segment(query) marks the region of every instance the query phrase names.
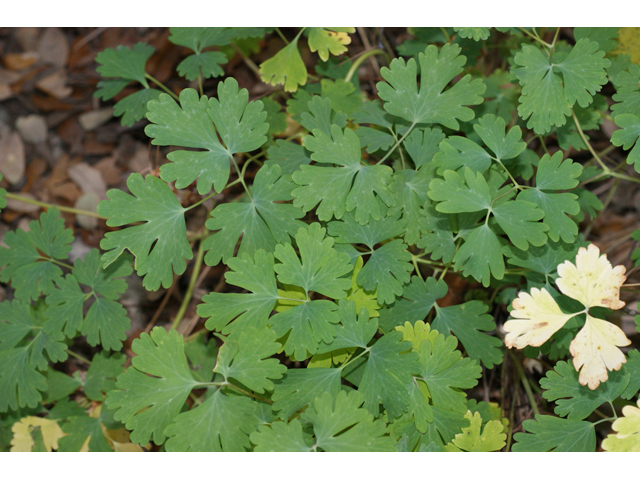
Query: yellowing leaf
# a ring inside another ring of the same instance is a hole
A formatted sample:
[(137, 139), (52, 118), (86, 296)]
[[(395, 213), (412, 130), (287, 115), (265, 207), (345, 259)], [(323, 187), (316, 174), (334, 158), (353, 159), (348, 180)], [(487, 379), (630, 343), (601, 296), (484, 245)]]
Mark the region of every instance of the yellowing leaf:
[(327, 61), (329, 58), (329, 54), (338, 55), (347, 51), (346, 45), (351, 44), (351, 39), (348, 34), (355, 32), (355, 28), (325, 28), (313, 27), (309, 29), (309, 38), (308, 42), (311, 52), (317, 51), (322, 61)]
[(307, 78), (307, 71), (297, 46), (298, 40), (301, 34), (297, 34), (296, 38), (271, 58), (267, 60), (260, 65), (260, 75), (263, 82), (276, 86), (280, 84), (284, 84), (284, 90), (288, 92), (294, 92), (299, 88), (297, 86), (306, 84)]
[(630, 54), (632, 62), (637, 64), (640, 63), (640, 27), (621, 27), (619, 30), (618, 45), (617, 49), (610, 53), (615, 55), (626, 54)]
[(543, 289), (531, 288), (531, 294), (521, 291), (512, 304), (513, 309), (510, 315), (515, 319), (507, 321), (504, 325), (504, 330), (508, 333), (505, 338), (505, 343), (508, 348), (515, 347), (521, 349), (527, 346), (539, 346), (543, 344), (571, 318), (576, 314), (564, 314), (547, 290)]
[(573, 363), (576, 371), (580, 371), (579, 381), (581, 385), (587, 385), (592, 390), (596, 389), (601, 382), (605, 382), (608, 378), (607, 370), (619, 370), (626, 359), (623, 353), (617, 347), (629, 345), (631, 342), (620, 328), (613, 324), (587, 315), (587, 319), (585, 325), (572, 342), (570, 346), (570, 352), (574, 356)]
[(623, 417), (619, 418), (612, 424), (612, 428), (618, 434), (610, 433), (602, 443), (602, 448), (607, 451), (622, 452), (640, 452), (640, 398), (637, 403), (638, 407), (630, 405), (623, 407), (622, 411)]
[(450, 444), (445, 447), (447, 451), (459, 451), (459, 449), (469, 452), (488, 452), (500, 450), (505, 444), (506, 436), (502, 423), (498, 420), (492, 420), (486, 423), (484, 429), (481, 434), (482, 424), (482, 418), (479, 412), (472, 413), (468, 410), (464, 417), (470, 420), (470, 426), (462, 428), (462, 433), (457, 434)]
[(420, 346), (424, 340), (430, 340), (432, 343), (439, 334), (437, 331), (431, 329), (429, 324), (425, 324), (421, 319), (413, 325), (407, 321), (404, 326), (397, 326), (395, 330), (403, 332), (403, 340), (412, 342), (414, 352), (420, 350)]
[(35, 429), (40, 429), (44, 446), (47, 452), (58, 449), (58, 440), (65, 435), (56, 421), (38, 417), (30, 416), (22, 418), (12, 426), (13, 437), (11, 441), (11, 452), (31, 452), (36, 443), (32, 435)]
[(365, 307), (369, 313), (370, 318), (381, 316), (378, 311), (381, 308), (377, 301), (377, 287), (374, 291), (369, 291), (359, 287), (357, 283), (356, 279), (363, 266), (363, 258), (361, 256), (357, 258), (351, 278), (352, 282), (351, 289), (347, 291), (346, 301), (353, 300), (356, 305), (356, 312), (359, 312), (362, 307)]
[(598, 306), (614, 309), (620, 309), (626, 304), (619, 300), (619, 289), (626, 279), (624, 275), (626, 268), (620, 265), (613, 268), (605, 255), (600, 255), (599, 249), (591, 243), (587, 249), (581, 246), (576, 256), (575, 265), (567, 260), (556, 268), (559, 276), (556, 283), (562, 293), (581, 302), (588, 308)]

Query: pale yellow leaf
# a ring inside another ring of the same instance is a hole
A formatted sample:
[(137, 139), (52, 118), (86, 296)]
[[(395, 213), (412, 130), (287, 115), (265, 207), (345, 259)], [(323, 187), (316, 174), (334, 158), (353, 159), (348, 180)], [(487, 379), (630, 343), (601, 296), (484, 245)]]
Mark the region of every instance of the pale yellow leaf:
[(570, 319), (574, 314), (566, 314), (562, 312), (553, 298), (547, 290), (543, 289), (531, 288), (531, 294), (521, 291), (512, 304), (513, 309), (511, 313), (512, 318), (504, 324), (504, 330), (508, 332), (505, 338), (505, 343), (508, 348), (515, 348), (522, 349), (529, 345), (536, 347), (542, 345)]
[(601, 255), (599, 249), (591, 243), (587, 248), (581, 247), (578, 251), (575, 265), (568, 261), (558, 266), (557, 271), (559, 276), (556, 283), (562, 293), (581, 302), (588, 308), (598, 306), (614, 309), (620, 309), (626, 304), (619, 299), (620, 287), (626, 279), (624, 266), (616, 266), (614, 269), (605, 254)]
[(593, 391), (601, 382), (605, 382), (608, 378), (607, 370), (619, 370), (626, 359), (623, 353), (617, 347), (629, 345), (630, 341), (619, 327), (609, 322), (592, 317), (587, 314), (586, 323), (570, 345), (570, 352), (574, 356), (573, 363), (576, 370), (580, 372), (579, 381), (581, 385), (587, 385)]
[(624, 452), (640, 452), (640, 398), (637, 403), (638, 407), (630, 405), (623, 407), (622, 412), (624, 416), (617, 419), (612, 425), (612, 429), (618, 433), (608, 435), (602, 443), (603, 449), (607, 451)]
[(45, 449), (50, 453), (53, 449), (58, 450), (58, 440), (65, 435), (56, 421), (38, 417), (31, 416), (27, 416), (14, 423), (12, 427), (13, 437), (11, 441), (11, 452), (31, 452), (35, 443), (32, 434), (35, 428), (40, 428)]

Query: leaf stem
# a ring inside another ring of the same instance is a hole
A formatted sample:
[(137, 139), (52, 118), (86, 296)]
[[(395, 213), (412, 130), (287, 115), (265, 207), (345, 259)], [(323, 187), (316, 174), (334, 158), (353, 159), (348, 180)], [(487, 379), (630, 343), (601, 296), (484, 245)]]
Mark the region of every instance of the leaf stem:
[(144, 77), (150, 80), (171, 96), (177, 101), (179, 101), (179, 97), (172, 91), (168, 88), (161, 82), (146, 72)]
[(235, 385), (228, 382), (223, 382), (220, 387), (226, 387), (224, 386), (230, 387), (243, 394), (268, 404), (273, 404), (273, 401), (257, 395), (247, 391)]
[(261, 78), (260, 73), (260, 69), (233, 41), (230, 41), (230, 45), (234, 50), (242, 59), (245, 64), (259, 79)]
[(381, 160), (376, 163), (376, 165), (380, 164), (386, 160), (405, 139), (410, 133), (416, 125), (417, 123), (415, 122), (411, 124), (411, 125), (405, 133), (395, 144), (392, 148)]
[(7, 192), (5, 197), (26, 203), (39, 206), (47, 209), (52, 208), (56, 208), (61, 211), (78, 215), (83, 215), (98, 218), (104, 220), (108, 219), (99, 215), (95, 212), (52, 204), (25, 197), (21, 195)]
[(442, 32), (446, 39), (447, 43), (451, 43), (451, 38), (450, 36), (444, 27), (440, 27), (441, 32)]
[(193, 296), (194, 288), (202, 266), (204, 253), (203, 242), (200, 242), (196, 256), (194, 266), (188, 287), (178, 312), (171, 326), (170, 330), (174, 330), (177, 329), (185, 314)]
[(341, 370), (345, 368), (348, 365), (352, 363), (359, 358), (370, 351), (370, 347), (366, 347), (361, 353), (354, 357), (349, 359), (339, 367), (337, 367)]
[(607, 175), (611, 170), (606, 166), (597, 153), (593, 148), (586, 137), (572, 107), (571, 109), (571, 113), (575, 124), (579, 134), (581, 138), (589, 150), (593, 157), (604, 171)]
[(89, 365), (91, 365), (92, 362), (81, 355), (78, 354), (69, 349), (66, 349), (66, 352), (71, 356)]
[(344, 79), (346, 82), (350, 82), (353, 76), (361, 64), (368, 58), (375, 55), (383, 55), (387, 54), (381, 48), (376, 48), (371, 50), (366, 51), (359, 56), (359, 57), (355, 59), (347, 74)]
[(528, 380), (518, 358), (508, 349), (508, 352), (513, 361), (522, 383), (534, 413), (534, 414), (539, 415), (540, 413)]
[(544, 46), (550, 49), (554, 47), (551, 45), (544, 41), (538, 36), (531, 33), (525, 29), (521, 27), (519, 27), (521, 31), (530, 37)]

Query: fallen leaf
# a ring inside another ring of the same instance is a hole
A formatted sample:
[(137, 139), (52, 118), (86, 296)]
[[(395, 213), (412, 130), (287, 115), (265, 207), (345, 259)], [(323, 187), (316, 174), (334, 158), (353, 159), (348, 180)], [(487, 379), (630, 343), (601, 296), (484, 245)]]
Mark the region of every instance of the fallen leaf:
[(18, 132), (5, 128), (0, 131), (0, 172), (11, 184), (15, 184), (19, 182), (23, 179), (25, 171), (25, 156), (24, 145)]
[(101, 199), (106, 199), (106, 194), (107, 188), (100, 171), (85, 163), (79, 163), (72, 166), (68, 169), (68, 177), (77, 184), (84, 193), (94, 193)]
[[(101, 199), (95, 192), (86, 192), (79, 198), (75, 205), (75, 208), (93, 212), (97, 212), (97, 207)], [(78, 214), (76, 216), (76, 220), (81, 227), (91, 231), (98, 226), (98, 218), (93, 216)]]
[(90, 131), (104, 124), (112, 118), (113, 118), (113, 108), (103, 108), (101, 109), (91, 110), (80, 115), (78, 119), (82, 128), (86, 131)]
[(56, 27), (52, 27), (45, 30), (38, 44), (37, 51), (42, 61), (53, 66), (62, 67), (66, 65), (69, 55), (69, 45), (66, 37), (62, 31)]
[(39, 80), (36, 85), (39, 89), (48, 94), (59, 99), (68, 98), (74, 90), (66, 85), (67, 81), (67, 75), (65, 70), (61, 69), (50, 74)]
[(8, 84), (0, 83), (0, 101), (2, 101), (10, 97), (14, 94)]
[(18, 71), (23, 70), (33, 65), (38, 61), (39, 57), (38, 53), (34, 52), (25, 52), (21, 53), (17, 53), (7, 54), (3, 56), (3, 62), (6, 68), (10, 70)]
[(25, 142), (33, 144), (44, 142), (47, 139), (48, 129), (45, 119), (39, 115), (33, 114), (25, 117), (19, 117), (16, 121), (16, 128)]

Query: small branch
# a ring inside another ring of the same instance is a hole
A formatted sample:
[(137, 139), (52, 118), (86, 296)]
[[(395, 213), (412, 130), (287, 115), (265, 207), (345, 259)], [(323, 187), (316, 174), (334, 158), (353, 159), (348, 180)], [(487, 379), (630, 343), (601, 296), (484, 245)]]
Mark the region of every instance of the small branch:
[(164, 91), (174, 98), (177, 101), (179, 101), (179, 97), (172, 91), (168, 88), (161, 82), (149, 74), (145, 72), (145, 78), (149, 79)]
[(4, 197), (30, 204), (39, 206), (46, 209), (52, 208), (56, 208), (61, 211), (78, 215), (83, 215), (93, 217), (104, 220), (108, 219), (99, 215), (95, 212), (80, 209), (69, 207), (62, 206), (54, 204), (43, 202), (25, 197), (18, 194), (7, 192)]

